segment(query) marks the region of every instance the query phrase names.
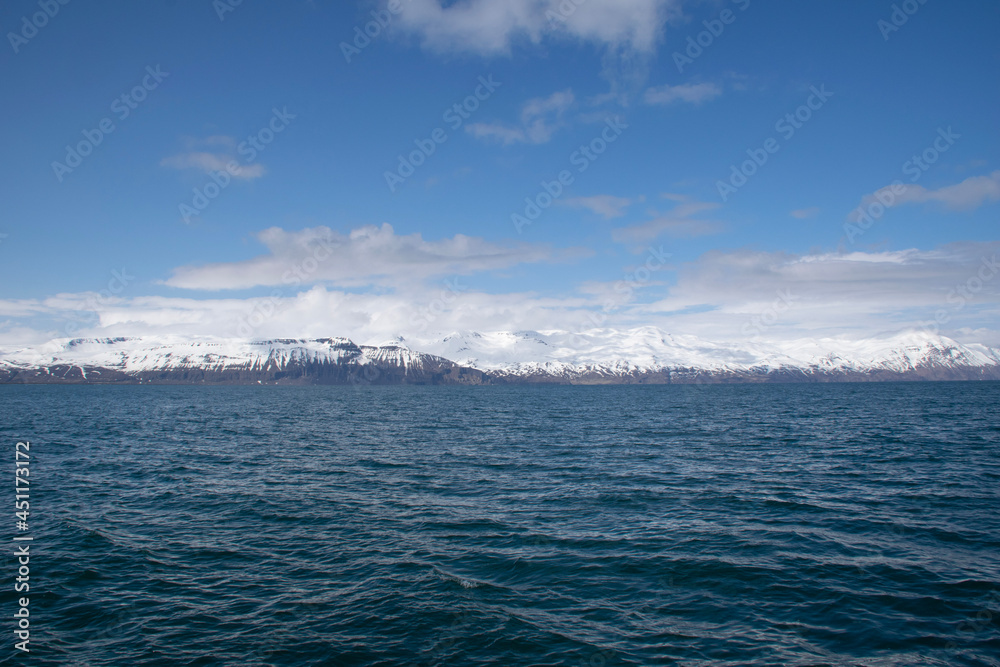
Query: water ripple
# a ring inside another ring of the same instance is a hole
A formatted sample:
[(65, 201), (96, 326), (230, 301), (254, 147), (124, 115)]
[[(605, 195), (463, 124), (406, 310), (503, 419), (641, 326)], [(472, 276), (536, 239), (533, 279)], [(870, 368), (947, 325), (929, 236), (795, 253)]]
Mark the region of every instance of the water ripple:
[(1000, 416), (1000, 383), (876, 385), (708, 386), (693, 394), (684, 387), (0, 387), (6, 440), (32, 439), (34, 497), (32, 662), (56, 665), (679, 665), (1000, 665)]

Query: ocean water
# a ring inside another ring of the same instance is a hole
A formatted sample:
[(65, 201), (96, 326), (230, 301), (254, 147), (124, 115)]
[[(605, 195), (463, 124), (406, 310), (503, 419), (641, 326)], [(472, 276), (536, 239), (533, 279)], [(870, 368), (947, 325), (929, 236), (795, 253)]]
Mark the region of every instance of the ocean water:
[[(1000, 650), (1000, 383), (850, 385), (578, 387), (198, 387), (0, 386), (0, 432), (13, 469), (15, 441), (31, 440), (31, 656), (14, 655), (13, 586), (4, 585), (1, 659), (11, 664), (58, 665), (837, 665), (999, 665)], [(12, 582), (15, 568), (10, 546), (0, 556), (2, 575)]]

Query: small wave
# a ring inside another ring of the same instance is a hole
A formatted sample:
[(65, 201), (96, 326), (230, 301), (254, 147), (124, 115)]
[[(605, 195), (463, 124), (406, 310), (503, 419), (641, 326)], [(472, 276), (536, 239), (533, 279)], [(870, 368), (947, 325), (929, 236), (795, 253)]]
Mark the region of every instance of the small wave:
[(438, 568), (434, 568), (434, 571), (437, 576), (442, 579), (457, 584), (466, 589), (475, 589), (491, 585), (487, 583), (470, 578), (457, 575), (446, 572)]

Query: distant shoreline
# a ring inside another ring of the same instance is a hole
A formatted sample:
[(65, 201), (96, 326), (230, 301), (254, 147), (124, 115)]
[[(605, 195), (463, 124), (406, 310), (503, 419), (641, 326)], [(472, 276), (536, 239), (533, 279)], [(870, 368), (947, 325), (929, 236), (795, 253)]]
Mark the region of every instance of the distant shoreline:
[(533, 376), (517, 375), (456, 366), (445, 371), (430, 372), (414, 371), (394, 366), (378, 367), (347, 367), (330, 364), (311, 370), (300, 368), (283, 371), (259, 371), (242, 369), (207, 371), (198, 368), (132, 373), (100, 367), (53, 367), (41, 369), (0, 369), (0, 384), (8, 385), (241, 386), (534, 386), (542, 385), (577, 386), (653, 385), (666, 386), (793, 384), (848, 384), (906, 382), (979, 382), (1000, 381), (1000, 369), (965, 368), (921, 369), (902, 373), (882, 370), (869, 373), (783, 369), (758, 373), (717, 373), (682, 369), (614, 375), (595, 373), (564, 376), (538, 374)]

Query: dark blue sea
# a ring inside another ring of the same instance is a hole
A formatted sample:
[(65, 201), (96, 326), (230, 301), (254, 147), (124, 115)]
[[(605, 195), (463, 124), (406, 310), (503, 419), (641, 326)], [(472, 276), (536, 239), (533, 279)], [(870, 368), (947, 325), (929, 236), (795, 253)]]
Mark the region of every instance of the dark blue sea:
[(8, 508), (0, 634), (5, 665), (537, 665), (593, 667), (620, 665), (999, 665), (1000, 654), (1000, 382), (824, 385), (540, 387), (255, 387), (0, 386), (0, 441), (12, 472), (17, 440), (31, 441), (30, 656), (14, 650), (14, 486), (9, 484), (0, 505)]

